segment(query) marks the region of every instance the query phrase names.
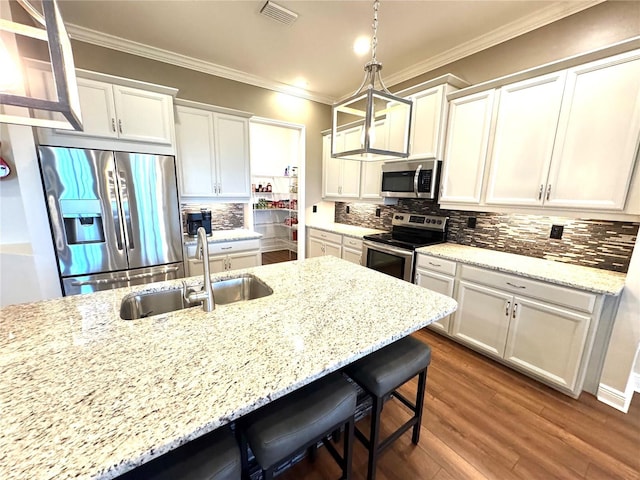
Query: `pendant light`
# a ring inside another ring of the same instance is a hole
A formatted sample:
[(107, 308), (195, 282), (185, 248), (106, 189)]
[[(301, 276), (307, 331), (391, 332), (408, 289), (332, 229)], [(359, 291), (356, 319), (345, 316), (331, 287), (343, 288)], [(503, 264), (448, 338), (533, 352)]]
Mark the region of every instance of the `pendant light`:
[[(332, 111), (331, 157), (365, 161), (375, 161), (409, 157), (409, 138), (412, 101), (392, 95), (383, 83), (380, 73), (382, 66), (376, 57), (379, 0), (374, 0), (374, 7), (372, 50), (372, 59), (364, 66), (365, 76), (360, 87), (352, 96), (334, 105)], [(376, 84), (381, 88), (376, 90)]]
[[(56, 0), (41, 0), (42, 14), (27, 0), (17, 0), (16, 4), (23, 8), (28, 23), (20, 23), (13, 20), (7, 0), (1, 0), (3, 12), (0, 18), (0, 71), (3, 78), (10, 68), (12, 73), (10, 80), (0, 82), (0, 123), (6, 123), (62, 129), (82, 130), (79, 96), (71, 46)], [(27, 77), (22, 71), (27, 60), (20, 57), (17, 47), (21, 37), (25, 37), (27, 42), (45, 41), (49, 56), (48, 61), (36, 63), (45, 65), (41, 68), (51, 80), (52, 89), (51, 98), (42, 98), (32, 93)], [(37, 26), (28, 25), (34, 22)]]

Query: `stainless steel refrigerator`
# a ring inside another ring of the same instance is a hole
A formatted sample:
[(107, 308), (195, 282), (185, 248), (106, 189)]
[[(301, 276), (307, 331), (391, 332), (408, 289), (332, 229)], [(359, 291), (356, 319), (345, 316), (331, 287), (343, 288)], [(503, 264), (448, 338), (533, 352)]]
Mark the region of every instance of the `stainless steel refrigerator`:
[(41, 173), (64, 296), (184, 277), (182, 246), (182, 229), (178, 200), (175, 159), (171, 156), (165, 156), (72, 148), (41, 146), (39, 150)]

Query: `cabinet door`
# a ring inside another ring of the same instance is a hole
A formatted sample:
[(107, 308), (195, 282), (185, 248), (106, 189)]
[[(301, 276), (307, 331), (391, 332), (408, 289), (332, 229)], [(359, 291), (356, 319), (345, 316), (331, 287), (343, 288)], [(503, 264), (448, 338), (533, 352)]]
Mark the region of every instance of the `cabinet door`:
[(342, 249), (342, 259), (346, 260), (355, 264), (362, 265), (362, 252), (363, 251), (344, 247)]
[(501, 358), (503, 357), (508, 330), (511, 308), (513, 300), (512, 296), (501, 291), (460, 280), (458, 287), (457, 299), (459, 306), (455, 313), (451, 333), (455, 337), (477, 349)]
[[(343, 160), (331, 157), (331, 135), (325, 135), (323, 139), (323, 197), (336, 197), (340, 196), (340, 190), (342, 179), (342, 161)], [(340, 133), (337, 135), (341, 138), (335, 140), (338, 142), (344, 142), (344, 136)]]
[(254, 252), (245, 252), (233, 254), (229, 254), (227, 261), (227, 266), (228, 270), (234, 270), (253, 267), (260, 266), (261, 264), (261, 257), (260, 252)]
[(203, 265), (203, 261), (193, 258), (187, 259), (188, 273), (187, 271), (188, 276), (198, 276), (198, 275), (202, 276), (204, 270)]
[(557, 385), (573, 391), (577, 380), (590, 321), (590, 317), (576, 312), (527, 299), (515, 296), (504, 358), (524, 369)]
[(60, 134), (65, 134), (113, 138), (118, 138), (117, 125), (117, 121), (114, 109), (114, 104), (113, 89), (111, 84), (96, 81), (82, 78), (77, 78), (79, 96), (83, 127), (83, 131), (79, 132), (67, 130), (55, 130)]
[(217, 273), (222, 272), (226, 270), (228, 262), (227, 255), (222, 255), (218, 256), (210, 256), (209, 260), (210, 270), (211, 273)]
[(211, 112), (180, 106), (176, 107), (177, 115), (177, 123), (176, 127), (178, 163), (180, 167), (181, 196), (214, 196), (214, 162), (213, 119)]
[(624, 206), (638, 145), (640, 128), (640, 51), (635, 51), (569, 69), (548, 182), (549, 194), (544, 205), (559, 207), (578, 207), (583, 208), (621, 210)]
[[(360, 194), (360, 179), (361, 161), (355, 160), (341, 160), (341, 181), (340, 196), (347, 198), (358, 198)], [(357, 127), (345, 131), (344, 134), (345, 149), (348, 150), (361, 148), (362, 132), (362, 127)]]
[(318, 239), (311, 237), (307, 235), (308, 240), (307, 249), (307, 258), (319, 257), (324, 255), (324, 242)]
[(499, 95), (495, 133), (491, 154), (489, 181), (486, 199), (486, 203), (514, 205), (542, 205), (548, 171), (552, 153), (565, 77), (564, 71), (524, 81), (501, 88)]
[(323, 251), (324, 255), (330, 255), (338, 258), (342, 258), (342, 249), (341, 245), (325, 242), (324, 245), (324, 249)]
[[(384, 161), (361, 161), (360, 180), (360, 198), (367, 199), (381, 199), (381, 186), (382, 176), (381, 169)], [(386, 149), (388, 144), (387, 124), (384, 122), (376, 122), (375, 126), (376, 144), (379, 148)]]
[(440, 143), (443, 128), (442, 121), (442, 115), (444, 107), (444, 85), (435, 87), (411, 96), (413, 100), (413, 111), (412, 116), (410, 154), (409, 158), (441, 158)]
[(117, 126), (120, 139), (165, 144), (172, 144), (172, 138), (171, 129), (173, 125), (173, 101), (171, 96), (122, 86), (114, 85), (113, 90), (115, 107), (117, 114)]
[(250, 197), (249, 140), (249, 124), (247, 119), (230, 115), (220, 114), (214, 114), (214, 120), (217, 184), (218, 197)]
[(489, 138), (494, 95), (495, 91), (491, 90), (456, 99), (450, 102), (448, 134), (446, 146), (440, 201), (455, 203), (479, 203), (482, 185)]
[[(453, 297), (454, 282), (454, 278), (432, 272), (422, 269), (417, 269), (414, 282), (415, 284), (448, 296)], [(430, 327), (438, 331), (449, 332), (450, 320), (450, 315), (440, 320), (431, 324)]]

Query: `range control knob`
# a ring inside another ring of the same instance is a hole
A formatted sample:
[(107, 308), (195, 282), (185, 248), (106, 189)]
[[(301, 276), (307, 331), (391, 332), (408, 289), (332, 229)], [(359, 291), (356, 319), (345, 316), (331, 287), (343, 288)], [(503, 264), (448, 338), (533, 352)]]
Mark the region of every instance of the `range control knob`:
[(428, 219), (427, 217), (426, 222), (427, 224), (431, 223), (431, 219)]
[(443, 223), (442, 220), (437, 220), (437, 224), (439, 225)]

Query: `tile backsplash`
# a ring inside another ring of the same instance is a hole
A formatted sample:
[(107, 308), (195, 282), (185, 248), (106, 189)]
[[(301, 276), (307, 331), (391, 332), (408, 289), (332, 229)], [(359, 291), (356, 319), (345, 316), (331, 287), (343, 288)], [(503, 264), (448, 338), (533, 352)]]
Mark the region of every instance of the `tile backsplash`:
[[(533, 215), (444, 210), (434, 203), (422, 200), (400, 199), (396, 206), (335, 202), (335, 222), (389, 230), (394, 212), (407, 212), (445, 216), (449, 217), (448, 241), (460, 244), (507, 252), (620, 272), (627, 272), (640, 223), (597, 220), (589, 220)], [(553, 224), (565, 226), (562, 238), (558, 240), (548, 238)], [(477, 220), (475, 229), (467, 227), (467, 219), (474, 216)], [(380, 217), (375, 216), (376, 208), (380, 208)], [(348, 205), (351, 213), (345, 213)]]
[(212, 214), (212, 230), (227, 230), (240, 228), (244, 228), (244, 204), (240, 203), (194, 204), (185, 203), (180, 205), (182, 217), (183, 231), (186, 232), (186, 212), (192, 210), (197, 210), (204, 208), (211, 210)]

